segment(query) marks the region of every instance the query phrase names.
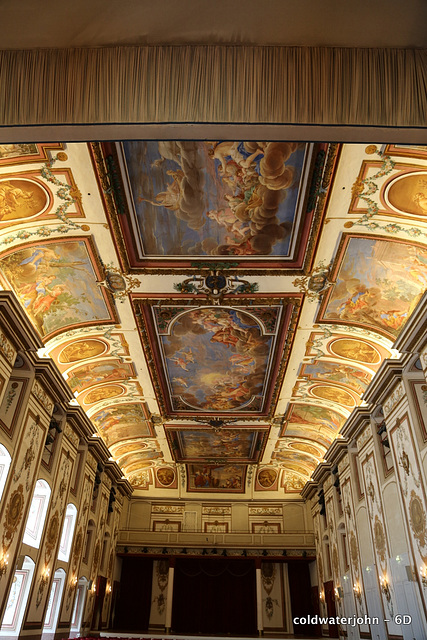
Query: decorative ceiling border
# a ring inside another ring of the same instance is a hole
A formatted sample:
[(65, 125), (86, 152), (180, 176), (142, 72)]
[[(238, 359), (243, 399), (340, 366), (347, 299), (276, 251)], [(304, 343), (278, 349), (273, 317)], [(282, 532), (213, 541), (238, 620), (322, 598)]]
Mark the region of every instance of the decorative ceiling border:
[[(274, 386), (271, 392), (267, 410), (263, 414), (255, 415), (240, 414), (229, 412), (221, 412), (221, 416), (234, 418), (238, 417), (239, 421), (245, 422), (260, 418), (268, 421), (273, 417), (289, 359), (299, 317), (303, 298), (302, 294), (294, 294), (287, 297), (282, 295), (272, 296), (268, 298), (253, 296), (250, 300), (233, 297), (224, 299), (224, 307), (230, 307), (234, 304), (239, 307), (256, 304), (263, 305), (275, 305), (292, 306), (288, 316), (281, 321), (287, 325), (281, 353), (276, 352), (275, 356), (279, 361)], [(170, 420), (179, 417), (172, 413), (165, 400), (163, 390), (157, 371), (156, 357), (153, 352), (150, 337), (150, 329), (147, 325), (144, 309), (155, 305), (166, 305), (177, 304), (184, 306), (195, 306), (195, 296), (164, 298), (145, 297), (144, 294), (132, 294), (131, 300), (140, 337), (157, 400), (163, 420)], [(196, 417), (203, 417), (203, 411), (194, 415), (181, 416), (185, 420), (190, 420)], [(207, 420), (212, 417), (212, 413), (206, 413)]]
[[(289, 267), (278, 267), (260, 258), (238, 260), (234, 257), (227, 261), (230, 265), (229, 275), (245, 274), (256, 275), (265, 275), (266, 271), (271, 275), (298, 275), (309, 273), (312, 267), (315, 251), (318, 241), (318, 231), (325, 214), (336, 166), (342, 145), (337, 143), (315, 145), (306, 194), (303, 208), (305, 216), (311, 215), (311, 220), (306, 232), (307, 238), (303, 243), (301, 228), (299, 230), (296, 244), (300, 247), (298, 254), (299, 265), (294, 264)], [(124, 273), (170, 275), (194, 275), (194, 269), (209, 272), (210, 267), (204, 257), (189, 257), (185, 266), (180, 266), (178, 261), (166, 267), (150, 267), (133, 268), (130, 263), (124, 235), (120, 219), (127, 215), (128, 209), (121, 175), (117, 168), (118, 164), (117, 152), (113, 143), (103, 143), (93, 142), (88, 144), (100, 191), (104, 204), (107, 217)]]

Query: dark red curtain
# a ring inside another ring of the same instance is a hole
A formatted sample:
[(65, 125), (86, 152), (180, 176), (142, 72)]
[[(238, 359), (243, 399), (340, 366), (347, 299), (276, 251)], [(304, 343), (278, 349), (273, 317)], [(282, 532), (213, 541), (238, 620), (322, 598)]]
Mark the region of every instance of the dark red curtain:
[(119, 592), (115, 612), (114, 629), (122, 631), (136, 631), (141, 632), (148, 631), (151, 602), (151, 596), (153, 565), (153, 559), (141, 557), (128, 557), (124, 556), (123, 560)]
[[(292, 618), (298, 617), (302, 617), (306, 618), (315, 613), (311, 597), (311, 587), (309, 569), (308, 563), (304, 562), (288, 562), (288, 572), (291, 602)], [(294, 633), (315, 636), (318, 630), (316, 625), (305, 625), (299, 624), (294, 626)]]
[(230, 559), (224, 558), (186, 559), (177, 558), (175, 568), (172, 625), (173, 633), (252, 635), (257, 634), (256, 615), (256, 582), (255, 563), (251, 560)]

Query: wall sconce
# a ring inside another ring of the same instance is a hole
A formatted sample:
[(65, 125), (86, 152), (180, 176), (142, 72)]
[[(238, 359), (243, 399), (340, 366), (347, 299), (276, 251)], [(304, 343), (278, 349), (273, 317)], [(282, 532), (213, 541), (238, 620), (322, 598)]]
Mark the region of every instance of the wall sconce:
[(77, 586), (78, 581), (77, 576), (73, 576), (70, 581), (70, 587), (73, 591)]
[(91, 590), (93, 595), (97, 594), (96, 593), (96, 585), (94, 580), (91, 588)]
[(42, 602), (43, 596), (44, 591), (49, 581), (50, 571), (50, 569), (46, 564), (41, 574), (38, 590), (36, 600), (36, 608), (38, 608)]
[(44, 570), (42, 571), (41, 578), (41, 584), (43, 584), (43, 588), (45, 587), (49, 580), (50, 572), (50, 568), (45, 566)]
[(112, 590), (112, 587), (110, 583), (108, 583), (106, 588), (106, 592), (107, 594), (111, 594)]
[(390, 587), (387, 578), (383, 576), (380, 576), (380, 585), (381, 591), (385, 597), (388, 602), (392, 601), (391, 600), (391, 596)]
[(0, 559), (0, 577), (4, 575), (7, 571), (7, 569), (9, 561), (9, 554), (4, 554), (4, 552), (2, 552)]
[(320, 590), (319, 598), (322, 603), (326, 602), (325, 601), (325, 595), (323, 589), (321, 592)]
[(427, 569), (426, 565), (420, 567), (420, 575), (422, 584), (424, 588), (427, 588)]
[(362, 597), (362, 593), (360, 585), (358, 583), (354, 583), (353, 587), (353, 591), (357, 600), (359, 603), (359, 605), (361, 605)]
[(340, 601), (340, 595), (339, 590), (336, 586), (334, 589), (334, 595), (336, 600), (339, 601)]

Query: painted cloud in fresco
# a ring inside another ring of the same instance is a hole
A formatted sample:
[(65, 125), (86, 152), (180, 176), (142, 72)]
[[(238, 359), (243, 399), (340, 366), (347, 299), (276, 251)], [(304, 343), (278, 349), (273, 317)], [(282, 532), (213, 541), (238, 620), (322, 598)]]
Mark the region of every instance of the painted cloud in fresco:
[(171, 335), (160, 337), (174, 409), (218, 411), (240, 410), (259, 411), (262, 405), (272, 347), (273, 339), (271, 335), (262, 335), (259, 324), (251, 315), (236, 309), (214, 307), (194, 309), (182, 314), (172, 327)]
[(294, 221), (299, 187), (305, 155), (305, 144), (277, 142), (134, 141), (123, 143), (131, 189), (145, 256), (226, 255), (288, 255), (292, 226)]

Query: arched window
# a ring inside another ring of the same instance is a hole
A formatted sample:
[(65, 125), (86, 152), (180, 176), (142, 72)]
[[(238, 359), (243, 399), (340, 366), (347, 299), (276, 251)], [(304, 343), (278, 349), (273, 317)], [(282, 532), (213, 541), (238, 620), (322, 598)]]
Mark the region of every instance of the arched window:
[(49, 502), (51, 490), (47, 482), (44, 480), (39, 479), (36, 483), (24, 534), (23, 541), (24, 543), (36, 548), (39, 548)]
[(0, 499), (1, 499), (4, 489), (6, 482), (7, 477), (11, 462), (11, 457), (9, 453), (6, 448), (2, 445), (0, 445)]
[(71, 503), (67, 505), (66, 514), (64, 520), (60, 544), (58, 555), (58, 560), (61, 560), (68, 563), (72, 541), (76, 522), (77, 514), (77, 510), (74, 504)]
[(17, 638), (19, 637), (30, 588), (35, 567), (34, 561), (26, 555), (22, 564), (22, 568), (16, 570), (14, 576), (0, 631), (0, 637)]
[(87, 565), (88, 565), (92, 545), (92, 541), (94, 537), (95, 527), (95, 522), (91, 519), (88, 523), (86, 535), (86, 539), (82, 562)]
[(71, 632), (80, 634), (82, 618), (86, 600), (88, 587), (88, 581), (86, 577), (81, 577), (78, 582), (76, 597), (73, 610), (71, 625)]
[(64, 570), (61, 568), (55, 572), (50, 593), (49, 599), (44, 622), (42, 639), (45, 633), (50, 635), (55, 633), (57, 624), (62, 595), (64, 587), (66, 574)]

